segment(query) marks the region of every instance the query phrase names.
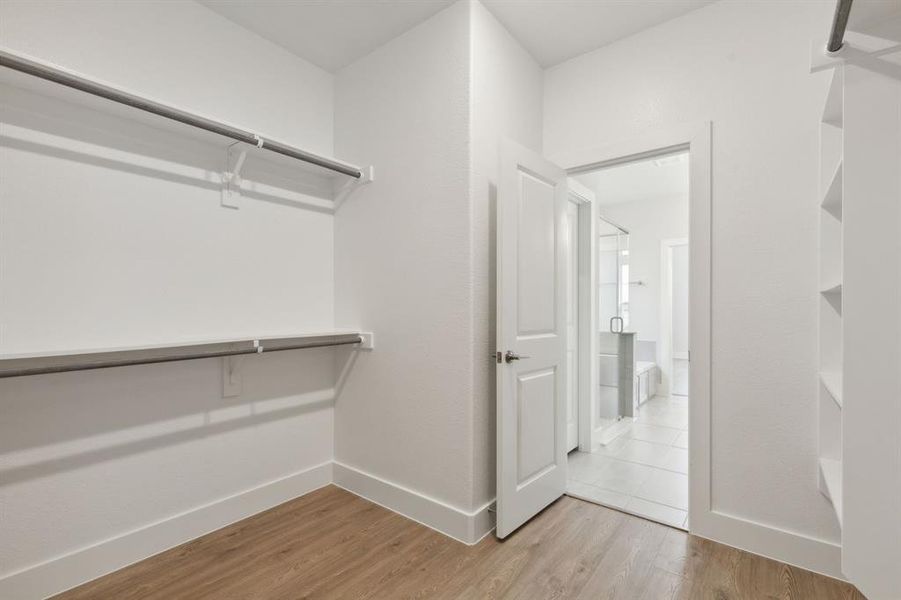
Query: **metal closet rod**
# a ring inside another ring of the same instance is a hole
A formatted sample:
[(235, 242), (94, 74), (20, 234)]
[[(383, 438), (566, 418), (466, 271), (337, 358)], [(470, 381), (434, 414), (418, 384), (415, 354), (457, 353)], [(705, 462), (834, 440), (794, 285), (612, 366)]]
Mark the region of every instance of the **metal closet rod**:
[(829, 38), (827, 45), (827, 51), (831, 53), (836, 52), (842, 48), (845, 33), (853, 0), (837, 0), (836, 8)]
[(103, 351), (91, 353), (68, 354), (0, 359), (0, 378), (5, 378), (136, 365), (264, 353), (277, 351), (358, 344), (363, 342), (362, 334), (356, 333), (295, 337), (227, 341), (177, 346)]
[(305, 162), (358, 179), (364, 177), (360, 168), (317, 155), (283, 143), (263, 138), (256, 134), (129, 93), (53, 66), (0, 49), (0, 65), (30, 75), (172, 120)]

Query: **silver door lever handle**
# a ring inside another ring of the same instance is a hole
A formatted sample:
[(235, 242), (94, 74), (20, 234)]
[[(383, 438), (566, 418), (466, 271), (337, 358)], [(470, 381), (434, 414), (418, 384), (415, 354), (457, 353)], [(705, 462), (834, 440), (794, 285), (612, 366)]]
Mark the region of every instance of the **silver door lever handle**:
[(509, 364), (514, 361), (518, 360), (532, 358), (529, 356), (523, 355), (519, 355), (513, 352), (508, 350), (504, 356), (505, 362)]

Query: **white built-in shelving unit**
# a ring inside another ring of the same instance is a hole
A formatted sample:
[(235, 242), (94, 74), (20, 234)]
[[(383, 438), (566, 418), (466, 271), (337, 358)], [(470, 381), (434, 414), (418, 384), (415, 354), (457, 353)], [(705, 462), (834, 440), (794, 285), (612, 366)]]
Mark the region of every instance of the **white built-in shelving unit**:
[(840, 64), (833, 69), (820, 124), (820, 147), (819, 276), (820, 284), (819, 313), (819, 387), (818, 391), (819, 469), (820, 490), (831, 500), (839, 523), (842, 523), (842, 489), (841, 482), (842, 436), (843, 326), (842, 311), (843, 275), (843, 239), (842, 216), (843, 192), (843, 68)]
[(838, 521), (842, 573), (870, 600), (898, 600), (901, 596), (901, 378), (901, 156), (901, 51), (896, 41), (901, 38), (901, 15), (878, 23), (879, 36), (847, 32), (843, 49), (833, 55), (824, 54), (820, 43), (813, 47), (812, 70), (829, 72), (830, 81), (820, 120), (819, 276), (818, 313), (819, 334), (818, 419), (818, 465), (819, 489), (830, 501)]

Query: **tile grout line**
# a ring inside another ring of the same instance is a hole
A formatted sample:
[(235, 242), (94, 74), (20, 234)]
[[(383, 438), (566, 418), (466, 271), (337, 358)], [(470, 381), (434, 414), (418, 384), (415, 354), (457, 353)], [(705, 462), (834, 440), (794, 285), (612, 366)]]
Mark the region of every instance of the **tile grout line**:
[[(643, 497), (638, 495), (648, 483), (661, 475), (688, 476), (687, 472), (680, 471), (623, 457), (618, 454), (625, 452), (631, 441), (643, 442), (659, 449), (653, 450), (647, 446), (643, 447), (653, 453), (662, 452), (666, 456), (671, 456), (670, 452), (675, 449), (687, 453), (688, 447), (677, 446), (676, 442), (688, 434), (688, 428), (654, 423), (655, 416), (645, 415), (646, 421), (634, 421), (621, 433), (604, 446), (609, 447), (615, 444), (621, 446), (614, 452), (609, 453), (594, 452), (581, 454), (600, 457), (602, 463), (636, 466), (647, 470), (644, 476), (640, 476), (633, 492), (626, 493), (595, 484), (596, 479), (590, 482), (570, 477), (566, 483), (585, 486), (589, 494), (580, 494), (576, 489), (573, 493), (591, 502), (599, 504), (683, 530), (688, 517), (688, 509)], [(664, 430), (676, 435), (668, 442), (633, 437), (633, 432), (636, 427), (650, 432)], [(676, 511), (678, 523), (659, 517), (659, 511)], [(590, 491), (592, 490), (624, 499), (605, 502)], [(649, 512), (658, 511), (657, 518), (628, 506), (637, 504), (646, 506)], [(671, 415), (674, 419), (680, 419), (681, 415)], [(658, 481), (657, 485), (669, 486)], [(632, 447), (641, 448), (640, 444)], [(595, 468), (603, 468), (603, 464)], [(669, 407), (663, 407), (664, 412)]]

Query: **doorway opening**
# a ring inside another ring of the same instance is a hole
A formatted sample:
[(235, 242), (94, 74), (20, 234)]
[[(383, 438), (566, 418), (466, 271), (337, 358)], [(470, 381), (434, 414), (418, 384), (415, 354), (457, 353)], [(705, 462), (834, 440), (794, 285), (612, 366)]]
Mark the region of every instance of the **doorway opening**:
[[(568, 383), (568, 467), (567, 494), (679, 528), (688, 529), (689, 491), (689, 266), (689, 151), (682, 149), (646, 154), (633, 160), (616, 161), (570, 175), (570, 204), (576, 206), (579, 198), (590, 198), (595, 207), (590, 235), (594, 238), (593, 277), (570, 277), (567, 298), (567, 325), (572, 337), (567, 346)], [(585, 298), (585, 283), (590, 280), (597, 306), (595, 319), (579, 319), (579, 298)], [(578, 379), (595, 387), (588, 402), (589, 410), (578, 410)], [(578, 244), (570, 244), (567, 273), (580, 273), (579, 257), (585, 262), (585, 252), (578, 252)], [(578, 378), (578, 368), (591, 370), (591, 378)], [(574, 342), (594, 336), (598, 339), (591, 346)], [(573, 219), (589, 214), (572, 209), (569, 217)], [(580, 431), (579, 444), (573, 443), (572, 431)], [(570, 224), (570, 232), (585, 229)]]

